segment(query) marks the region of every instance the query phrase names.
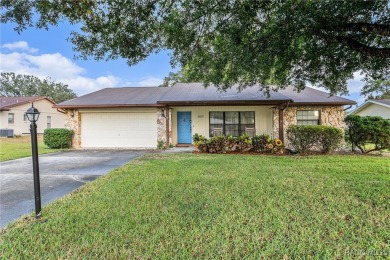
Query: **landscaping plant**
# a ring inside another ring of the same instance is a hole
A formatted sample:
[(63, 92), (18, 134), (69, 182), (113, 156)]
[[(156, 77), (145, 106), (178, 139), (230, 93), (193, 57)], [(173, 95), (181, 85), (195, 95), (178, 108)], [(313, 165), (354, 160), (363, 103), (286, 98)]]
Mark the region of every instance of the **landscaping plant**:
[(244, 133), (244, 134), (238, 137), (231, 136), (215, 136), (208, 139), (203, 136), (198, 134), (194, 134), (193, 139), (194, 145), (200, 152), (207, 153), (222, 153), (238, 151), (239, 152), (247, 152), (251, 151), (258, 152), (264, 152), (276, 154), (284, 154), (284, 147), (283, 142), (279, 139), (273, 139), (268, 136), (270, 135), (257, 135), (252, 138), (250, 138), (248, 134)]
[(52, 149), (65, 148), (69, 148), (71, 145), (71, 139), (74, 133), (73, 130), (71, 130), (63, 128), (53, 128), (51, 129), (45, 129), (44, 131), (44, 135), (43, 140), (45, 145)]
[(318, 150), (324, 153), (329, 153), (333, 151), (338, 148), (341, 142), (342, 138), (342, 131), (337, 128), (329, 126), (313, 125), (293, 125), (288, 127), (287, 132), (287, 137), (291, 145), (297, 153), (307, 153), (311, 150)]
[[(390, 148), (390, 122), (387, 120), (377, 116), (366, 116), (362, 117), (357, 115), (350, 115), (345, 118), (345, 120), (347, 127), (346, 134), (347, 132), (347, 139), (352, 145), (353, 152), (357, 146), (362, 153), (367, 153), (384, 149)], [(368, 144), (372, 144), (375, 146), (368, 148)]]

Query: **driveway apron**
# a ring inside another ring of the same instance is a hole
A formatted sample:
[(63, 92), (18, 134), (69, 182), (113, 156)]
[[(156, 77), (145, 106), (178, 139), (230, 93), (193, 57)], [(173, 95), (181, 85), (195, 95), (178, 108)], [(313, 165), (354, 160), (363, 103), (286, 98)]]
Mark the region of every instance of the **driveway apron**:
[[(112, 169), (117, 168), (138, 157), (146, 153), (146, 151), (136, 150), (72, 150), (39, 156), (41, 191), (42, 206), (50, 202), (65, 195), (78, 188), (87, 182), (92, 181), (101, 176), (106, 174)], [(0, 163), (0, 228), (4, 227), (9, 223), (17, 218), (34, 210), (34, 194), (32, 164), (32, 157), (24, 158)], [(46, 214), (43, 208), (42, 215)]]

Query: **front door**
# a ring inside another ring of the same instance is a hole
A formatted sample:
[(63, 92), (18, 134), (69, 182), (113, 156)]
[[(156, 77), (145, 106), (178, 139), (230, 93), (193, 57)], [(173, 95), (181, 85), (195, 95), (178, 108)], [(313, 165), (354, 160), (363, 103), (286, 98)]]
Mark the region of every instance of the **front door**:
[(178, 124), (177, 122), (178, 128), (178, 143), (181, 144), (191, 144), (192, 142), (192, 135), (191, 130), (192, 132), (191, 119), (191, 112), (177, 112), (177, 118)]

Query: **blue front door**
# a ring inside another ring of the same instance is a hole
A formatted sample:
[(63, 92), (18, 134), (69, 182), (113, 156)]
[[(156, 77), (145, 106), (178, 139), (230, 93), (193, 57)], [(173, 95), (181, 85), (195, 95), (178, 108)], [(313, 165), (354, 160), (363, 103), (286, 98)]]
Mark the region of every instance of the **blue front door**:
[(177, 118), (178, 124), (177, 122), (178, 128), (178, 143), (181, 144), (191, 144), (192, 142), (192, 136), (191, 129), (192, 131), (191, 120), (191, 112), (178, 112), (177, 114)]

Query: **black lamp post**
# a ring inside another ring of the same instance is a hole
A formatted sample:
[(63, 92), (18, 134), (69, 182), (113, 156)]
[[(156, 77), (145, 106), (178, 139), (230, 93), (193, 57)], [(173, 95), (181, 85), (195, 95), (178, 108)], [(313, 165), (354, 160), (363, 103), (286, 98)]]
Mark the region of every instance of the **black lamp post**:
[(33, 105), (33, 103), (32, 102), (32, 107), (28, 109), (26, 114), (29, 121), (31, 122), (30, 127), (31, 138), (32, 146), (32, 153), (33, 171), (34, 183), (35, 205), (36, 219), (40, 219), (41, 217), (41, 194), (40, 189), (39, 168), (38, 155), (37, 132), (37, 128), (36, 121), (38, 120), (40, 113)]

